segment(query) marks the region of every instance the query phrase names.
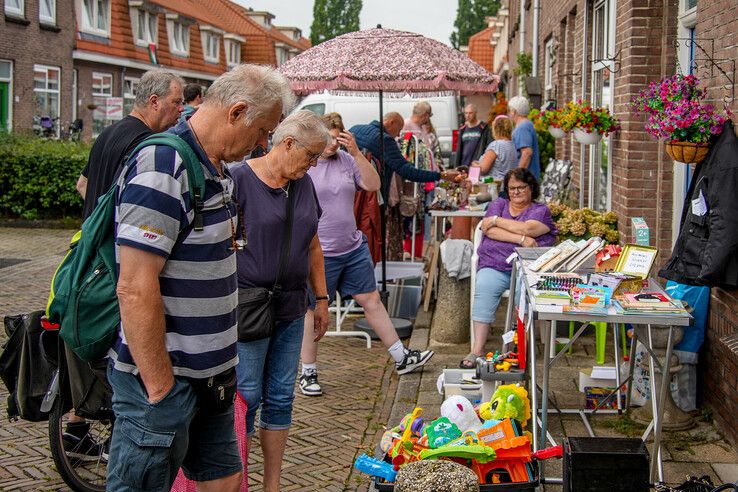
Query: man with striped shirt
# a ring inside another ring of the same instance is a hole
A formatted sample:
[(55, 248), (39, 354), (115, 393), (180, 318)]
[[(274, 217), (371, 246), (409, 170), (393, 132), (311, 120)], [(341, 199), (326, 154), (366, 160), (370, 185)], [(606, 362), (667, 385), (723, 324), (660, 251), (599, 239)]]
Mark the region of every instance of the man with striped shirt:
[(118, 182), (118, 198), (115, 218), (118, 265), (118, 294), (122, 319), (119, 337), (110, 352), (109, 379), (114, 391), (113, 406), (116, 416), (108, 468), (108, 490), (169, 490), (181, 466), (187, 477), (198, 482), (198, 490), (239, 491), (242, 465), (233, 428), (232, 400), (224, 407), (212, 404), (211, 397), (227, 391), (235, 384), (237, 287), (235, 250), (240, 239), (237, 207), (232, 199), (233, 181), (223, 162), (237, 161), (253, 149), (256, 141), (275, 128), (282, 114), (289, 111), (295, 99), (285, 78), (269, 67), (242, 64), (215, 80), (198, 112), (169, 131), (184, 139), (199, 158), (205, 178), (203, 229), (197, 232), (192, 226), (194, 212), (189, 193), (186, 168), (176, 150), (165, 146), (148, 146), (132, 157)]

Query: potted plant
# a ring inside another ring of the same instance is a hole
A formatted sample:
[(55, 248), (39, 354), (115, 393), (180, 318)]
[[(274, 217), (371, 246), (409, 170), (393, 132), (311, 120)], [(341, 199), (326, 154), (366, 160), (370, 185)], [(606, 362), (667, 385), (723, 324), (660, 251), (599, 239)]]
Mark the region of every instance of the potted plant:
[(581, 100), (577, 102), (569, 102), (562, 111), (563, 114), (562, 119), (561, 128), (565, 130), (569, 129), (573, 129), (575, 139), (580, 143), (588, 145), (595, 144), (601, 140), (602, 136), (618, 131), (620, 129), (619, 120), (612, 115), (607, 107), (594, 108), (588, 103)]
[(541, 122), (551, 135), (556, 139), (563, 138), (569, 131), (562, 128), (562, 114), (561, 110), (555, 109), (551, 109), (542, 112), (540, 115)]
[(700, 163), (705, 157), (709, 149), (709, 140), (714, 135), (720, 135), (728, 115), (717, 112), (712, 105), (703, 103), (706, 93), (699, 86), (699, 79), (693, 75), (684, 75), (678, 74), (649, 84), (648, 88), (642, 90), (632, 100), (633, 112), (646, 114), (645, 130), (653, 137), (666, 142), (666, 152), (676, 161), (686, 163)]
[(570, 238), (575, 241), (596, 236), (604, 239), (611, 244), (617, 244), (619, 240), (618, 225), (618, 215), (611, 211), (604, 213), (597, 212), (588, 208), (574, 209), (559, 203), (551, 203), (549, 207), (555, 224), (558, 230), (558, 240), (563, 241)]

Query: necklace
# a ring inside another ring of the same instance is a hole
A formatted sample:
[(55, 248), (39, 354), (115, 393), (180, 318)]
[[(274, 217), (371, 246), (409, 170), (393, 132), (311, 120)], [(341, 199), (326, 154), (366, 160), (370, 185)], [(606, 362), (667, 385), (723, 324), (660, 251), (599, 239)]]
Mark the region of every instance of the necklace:
[[(265, 156), (266, 160), (266, 166), (268, 171), (270, 175), (276, 184), (278, 180), (271, 170), (269, 155), (268, 154)], [(289, 192), (290, 184), (289, 180), (286, 186), (287, 187), (280, 186), (278, 185), (279, 189), (281, 189), (284, 193), (286, 197), (289, 197)]]
[(242, 210), (237, 201), (234, 201), (237, 213), (241, 231), (241, 238), (236, 240), (236, 228), (234, 222), (234, 218), (231, 212), (229, 204), (232, 200), (230, 198), (226, 199), (225, 187), (222, 183), (224, 178), (219, 178), (221, 186), (221, 192), (222, 202), (227, 213), (231, 229), (231, 241), (232, 239), (230, 250), (235, 251), (242, 250), (248, 243), (245, 231), (245, 224)]

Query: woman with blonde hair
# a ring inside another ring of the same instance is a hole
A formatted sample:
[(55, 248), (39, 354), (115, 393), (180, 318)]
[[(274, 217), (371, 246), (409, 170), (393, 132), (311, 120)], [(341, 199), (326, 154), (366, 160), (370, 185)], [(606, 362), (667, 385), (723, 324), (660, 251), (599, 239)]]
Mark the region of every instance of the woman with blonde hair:
[(494, 139), (487, 147), (479, 162), (472, 163), (472, 165), (480, 168), (480, 174), (483, 176), (490, 175), (496, 180), (503, 180), (508, 171), (517, 167), (517, 152), (514, 144), (512, 141), (512, 133), (513, 127), (511, 119), (505, 115), (498, 115), (494, 120), (492, 124), (492, 131)]

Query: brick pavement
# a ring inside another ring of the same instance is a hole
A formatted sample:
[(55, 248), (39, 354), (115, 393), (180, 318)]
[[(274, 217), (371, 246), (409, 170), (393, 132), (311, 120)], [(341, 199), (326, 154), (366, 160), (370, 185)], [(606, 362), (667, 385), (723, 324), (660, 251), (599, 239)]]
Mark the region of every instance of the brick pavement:
[[(283, 491), (332, 491), (355, 490), (367, 482), (366, 478), (352, 472), (351, 466), (356, 455), (367, 450), (371, 454), (388, 418), (392, 398), (385, 400), (384, 395), (394, 395), (398, 380), (386, 351), (376, 342), (370, 350), (366, 350), (363, 339), (327, 338), (320, 347), (320, 373), (325, 395), (319, 398), (308, 398), (298, 393), (295, 402), (294, 427), (288, 443), (283, 472)], [(30, 260), (0, 269), (0, 316), (44, 308), (47, 299), (50, 277), (65, 253), (73, 231), (60, 230), (0, 228), (0, 259)], [(2, 389), (0, 396), (0, 491), (68, 490), (54, 468), (49, 452), (46, 423), (8, 422), (4, 419), (7, 393)], [(262, 466), (260, 452), (255, 446), (250, 458), (249, 473), (250, 489), (255, 492), (261, 490)], [(6, 339), (2, 331), (0, 343)]]

